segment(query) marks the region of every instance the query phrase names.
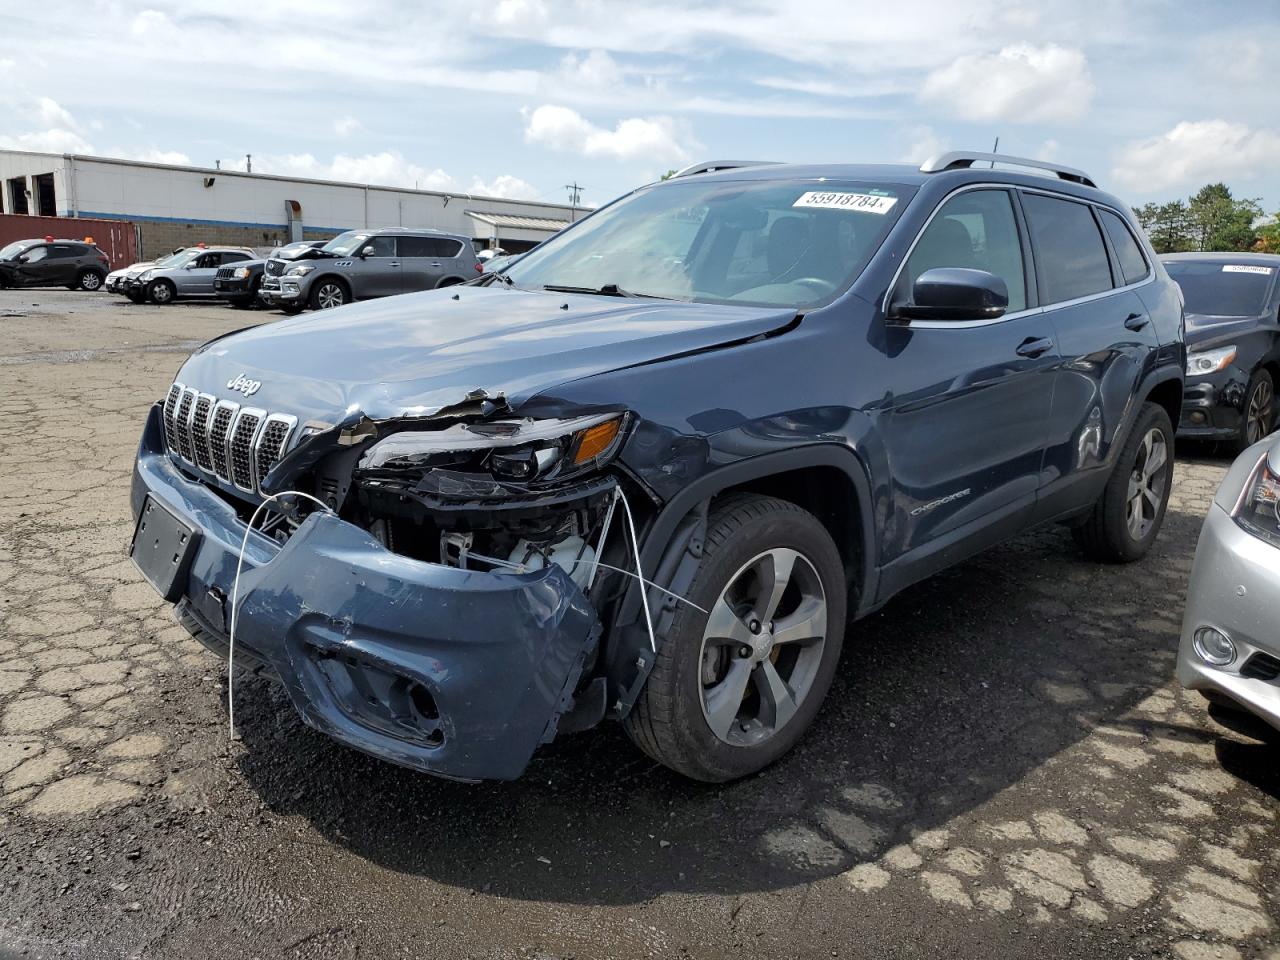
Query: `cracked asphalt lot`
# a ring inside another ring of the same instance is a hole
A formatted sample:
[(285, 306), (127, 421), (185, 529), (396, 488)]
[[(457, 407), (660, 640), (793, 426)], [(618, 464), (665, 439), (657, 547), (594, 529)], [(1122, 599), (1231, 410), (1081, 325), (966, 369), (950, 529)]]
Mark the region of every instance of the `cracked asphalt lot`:
[(1060, 528), (1031, 533), (919, 586), (852, 630), (830, 702), (795, 754), (750, 780), (721, 788), (688, 783), (643, 759), (614, 725), (565, 738), (540, 754), (521, 782), (468, 786), (434, 780), (360, 756), (303, 727), (273, 684), (247, 676), (235, 686), (242, 742), (227, 742), (223, 665), (184, 633), (122, 553), (130, 532), (128, 475), (146, 407), (163, 393), (186, 352), (202, 339), (274, 316), (211, 306), (137, 307), (105, 294), (0, 291), (0, 957), (480, 957), (1153, 957), (1278, 959), (1277, 747), (1219, 725), (1171, 680), (1184, 591), (1201, 519), (1227, 460), (1181, 449), (1173, 499), (1157, 549), (1141, 564), (1116, 568), (1085, 562)]

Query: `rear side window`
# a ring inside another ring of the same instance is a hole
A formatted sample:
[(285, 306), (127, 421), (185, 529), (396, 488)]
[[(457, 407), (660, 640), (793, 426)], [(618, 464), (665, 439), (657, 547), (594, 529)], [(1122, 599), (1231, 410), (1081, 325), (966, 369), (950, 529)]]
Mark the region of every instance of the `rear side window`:
[(1095, 294), (1111, 289), (1113, 285), (1107, 253), (1099, 228), (1088, 205), (1038, 194), (1023, 194), (1023, 204), (1034, 246), (1043, 304), (1053, 304)]
[(399, 255), (403, 257), (446, 258), (453, 258), (458, 256), (462, 249), (462, 244), (458, 241), (445, 238), (427, 237), (401, 236), (398, 240)]
[(975, 190), (958, 194), (946, 202), (924, 230), (909, 257), (894, 297), (896, 302), (910, 302), (914, 281), (928, 269), (952, 267), (984, 270), (1002, 278), (1008, 287), (1010, 313), (1026, 309), (1025, 273), (1022, 251), (1009, 193), (1002, 190)]
[(82, 249), (76, 245), (66, 244), (56, 244), (52, 246), (50, 257), (57, 259), (64, 259), (77, 257), (82, 254)]
[(1145, 258), (1137, 241), (1128, 227), (1120, 216), (1108, 210), (1099, 209), (1099, 215), (1115, 252), (1125, 284), (1132, 284), (1147, 276), (1149, 269)]
[(250, 257), (246, 254), (234, 252), (226, 252), (221, 255), (221, 263), (226, 264), (248, 260)]

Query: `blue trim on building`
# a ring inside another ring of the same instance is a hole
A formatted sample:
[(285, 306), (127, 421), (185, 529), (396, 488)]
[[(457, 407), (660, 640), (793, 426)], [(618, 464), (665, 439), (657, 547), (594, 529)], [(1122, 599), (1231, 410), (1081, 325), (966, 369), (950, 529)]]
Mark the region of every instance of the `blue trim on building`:
[[(81, 211), (78, 217), (139, 222), (191, 224), (218, 227), (264, 229), (288, 231), (288, 223), (262, 223), (154, 216), (149, 216)], [(304, 224), (305, 230), (340, 233), (353, 229), (364, 229), (355, 227), (335, 227)]]

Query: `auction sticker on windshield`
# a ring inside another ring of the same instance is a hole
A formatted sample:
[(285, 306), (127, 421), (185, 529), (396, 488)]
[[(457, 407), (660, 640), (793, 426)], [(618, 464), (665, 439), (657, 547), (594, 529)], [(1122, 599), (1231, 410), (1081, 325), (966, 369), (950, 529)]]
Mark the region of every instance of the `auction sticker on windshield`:
[(1222, 272), (1248, 273), (1266, 275), (1270, 275), (1272, 267), (1257, 265), (1223, 265)]
[(897, 201), (897, 197), (879, 196), (870, 194), (839, 192), (806, 192), (793, 203), (793, 208), (812, 208), (843, 209), (882, 215), (890, 211)]

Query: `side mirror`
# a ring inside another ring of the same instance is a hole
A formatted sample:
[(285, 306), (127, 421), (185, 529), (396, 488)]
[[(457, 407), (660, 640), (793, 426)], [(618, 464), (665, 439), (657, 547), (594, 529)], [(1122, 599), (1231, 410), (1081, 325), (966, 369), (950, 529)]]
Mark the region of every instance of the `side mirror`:
[(376, 255), (376, 250), (374, 246), (368, 245), (363, 248), (359, 253), (359, 257), (363, 259)]
[(996, 319), (1003, 315), (1008, 307), (1008, 288), (1003, 279), (987, 271), (964, 268), (936, 268), (924, 271), (913, 284), (911, 303), (895, 304), (891, 309), (891, 316), (904, 319), (967, 320)]
[(16, 258), (16, 262), (23, 264), (29, 262), (29, 256), (25, 253), (20, 255)]

